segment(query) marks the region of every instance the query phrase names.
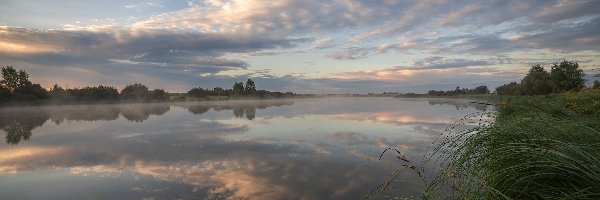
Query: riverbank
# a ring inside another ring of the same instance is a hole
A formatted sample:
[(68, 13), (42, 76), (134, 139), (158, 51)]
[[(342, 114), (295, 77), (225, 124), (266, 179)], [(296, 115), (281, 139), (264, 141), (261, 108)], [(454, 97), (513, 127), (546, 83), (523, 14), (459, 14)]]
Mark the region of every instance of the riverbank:
[[(485, 197), (493, 199), (596, 199), (600, 197), (600, 90), (588, 89), (580, 92), (540, 96), (498, 96), (496, 100), (496, 120), (491, 126), (460, 133), (452, 139), (443, 142), (443, 144), (452, 144), (460, 140), (461, 144), (446, 146), (452, 152), (446, 157), (451, 161), (443, 171), (443, 175), (438, 178), (450, 184), (454, 194), (465, 199), (475, 199)], [(439, 185), (430, 184), (430, 194), (439, 192)]]
[(494, 96), (491, 94), (481, 94), (465, 95), (467, 94), (461, 95), (450, 95), (442, 96), (438, 95), (420, 94), (405, 94), (401, 95), (395, 96), (395, 98), (439, 98), (458, 99), (474, 99), (480, 100), (485, 99), (489, 99)]

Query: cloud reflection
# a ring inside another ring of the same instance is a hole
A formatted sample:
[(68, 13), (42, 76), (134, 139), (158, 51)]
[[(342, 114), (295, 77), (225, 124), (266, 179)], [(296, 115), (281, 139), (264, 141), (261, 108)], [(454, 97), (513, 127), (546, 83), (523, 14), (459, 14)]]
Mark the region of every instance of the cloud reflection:
[[(431, 104), (427, 100), (383, 98), (325, 98), (288, 101), (256, 101), (210, 102), (167, 104), (142, 104), (149, 107), (136, 109), (135, 105), (127, 105), (123, 108), (116, 105), (50, 107), (43, 112), (33, 113), (37, 108), (21, 108), (11, 111), (3, 110), (2, 122), (25, 120), (28, 115), (42, 116), (37, 120), (32, 120), (30, 127), (35, 127), (35, 138), (16, 146), (8, 144), (0, 145), (0, 177), (8, 176), (27, 177), (34, 173), (55, 175), (67, 171), (60, 179), (65, 181), (63, 186), (45, 185), (48, 191), (40, 193), (50, 198), (58, 193), (72, 194), (64, 188), (76, 188), (78, 183), (72, 180), (82, 177), (101, 177), (87, 191), (97, 194), (106, 185), (118, 185), (128, 188), (121, 191), (109, 190), (113, 198), (177, 197), (184, 199), (349, 199), (363, 196), (385, 179), (398, 163), (396, 159), (385, 157), (381, 162), (377, 159), (383, 148), (392, 146), (400, 149), (411, 159), (418, 157), (431, 142), (432, 131), (444, 126), (440, 123), (449, 120), (448, 112), (455, 114), (473, 111), (472, 106), (458, 111), (453, 104)], [(400, 179), (405, 181), (397, 183), (398, 190), (391, 193), (403, 196), (417, 195), (420, 189), (410, 175)], [(258, 117), (248, 121), (248, 111), (263, 109)], [(36, 187), (44, 181), (35, 181), (30, 183), (13, 183), (30, 188)], [(233, 112), (243, 112), (245, 119), (241, 121)], [(20, 109), (23, 114), (8, 117)], [(0, 193), (9, 192), (3, 190), (0, 182)]]

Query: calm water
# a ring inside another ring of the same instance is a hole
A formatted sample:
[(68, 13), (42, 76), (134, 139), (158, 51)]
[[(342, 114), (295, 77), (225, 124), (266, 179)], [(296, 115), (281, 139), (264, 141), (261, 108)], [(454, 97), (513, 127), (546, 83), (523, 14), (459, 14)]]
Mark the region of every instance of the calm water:
[[(324, 98), (320, 99), (214, 102), (159, 104), (144, 104), (7, 108), (0, 109), (0, 124), (5, 141), (0, 144), (0, 199), (240, 199), (360, 199), (388, 178), (391, 172), (402, 164), (393, 154), (386, 154), (382, 160), (378, 160), (380, 153), (387, 147), (399, 148), (410, 160), (419, 160), (441, 130), (456, 119), (484, 108), (479, 105), (468, 104), (469, 100), (373, 98)], [(418, 195), (421, 187), (415, 176), (409, 174), (395, 181), (390, 193), (403, 196)]]

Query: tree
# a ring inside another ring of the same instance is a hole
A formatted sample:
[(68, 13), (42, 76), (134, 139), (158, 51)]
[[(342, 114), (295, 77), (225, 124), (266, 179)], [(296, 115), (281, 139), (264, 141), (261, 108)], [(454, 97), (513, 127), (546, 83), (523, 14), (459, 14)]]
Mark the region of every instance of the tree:
[(7, 88), (12, 91), (16, 89), (17, 87), (30, 84), (32, 83), (28, 80), (29, 76), (25, 71), (21, 70), (17, 72), (12, 66), (2, 67), (2, 80), (0, 80), (0, 84), (4, 85)]
[(119, 93), (117, 89), (113, 87), (100, 85), (96, 87), (86, 87), (79, 89), (76, 88), (72, 89), (67, 89), (66, 92), (68, 95), (67, 99), (75, 101), (97, 102), (98, 101), (115, 101), (119, 99)]
[(8, 101), (10, 99), (11, 95), (11, 91), (7, 88), (1, 85), (0, 86), (0, 102)]
[(596, 80), (596, 82), (595, 80), (592, 88), (595, 89), (600, 89), (600, 81)]
[(482, 85), (484, 86), (479, 86), (472, 90), (474, 94), (488, 94), (490, 92), (488, 88), (486, 87), (488, 86)]
[(220, 87), (216, 87), (212, 90), (211, 95), (216, 96), (228, 96), (223, 88)]
[(46, 90), (39, 84), (33, 84), (29, 84), (19, 85), (18, 87), (13, 90), (13, 98), (16, 100), (33, 100), (46, 99), (50, 97), (50, 96)]
[(209, 91), (199, 87), (195, 88), (194, 88), (187, 92), (188, 95), (193, 97), (200, 98), (204, 98), (208, 96), (209, 95)]
[(56, 85), (55, 83), (49, 92), (52, 99), (59, 101), (65, 101), (70, 100), (69, 97), (68, 93), (61, 87), (57, 84)]
[(150, 92), (149, 97), (150, 100), (157, 101), (165, 101), (169, 100), (169, 96), (167, 92), (165, 90), (161, 89), (154, 89), (154, 90)]
[(244, 87), (242, 82), (235, 82), (232, 89), (233, 89), (233, 95), (236, 96), (240, 96), (244, 94)]
[(57, 84), (53, 85), (53, 86), (51, 90), (51, 92), (64, 92), (64, 89)]
[(123, 89), (121, 91), (121, 99), (128, 100), (140, 101), (141, 100), (147, 100), (148, 97), (150, 92), (148, 89), (148, 87), (140, 83), (136, 83), (132, 85), (128, 85)]
[(550, 80), (550, 75), (544, 68), (539, 65), (534, 65), (529, 71), (527, 75), (522, 79), (521, 84), (522, 91), (527, 95), (544, 95), (552, 93), (552, 88)]
[(550, 73), (550, 77), (554, 92), (561, 92), (573, 90), (577, 90), (581, 89), (585, 87), (585, 80), (584, 78), (585, 74), (582, 69), (580, 69), (577, 62), (570, 61), (566, 61), (566, 60), (560, 63), (554, 63)]
[(522, 93), (521, 85), (516, 82), (512, 82), (508, 84), (505, 84), (496, 88), (496, 93), (500, 95), (521, 95)]
[(248, 79), (245, 86), (245, 94), (248, 95), (254, 96), (256, 93), (256, 87), (254, 81), (250, 79)]

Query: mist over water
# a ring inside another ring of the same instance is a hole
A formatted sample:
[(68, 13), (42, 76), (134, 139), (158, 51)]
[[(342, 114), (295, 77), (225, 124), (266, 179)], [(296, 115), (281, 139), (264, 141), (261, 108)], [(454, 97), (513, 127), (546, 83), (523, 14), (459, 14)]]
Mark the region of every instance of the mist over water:
[[(390, 154), (378, 160), (379, 155), (387, 147), (397, 148), (410, 160), (420, 160), (431, 143), (448, 124), (465, 115), (484, 109), (484, 104), (470, 104), (469, 100), (435, 99), (363, 98), (320, 98), (310, 99), (173, 103), (52, 106), (5, 108), (0, 109), (0, 131), (5, 140), (0, 146), (0, 199), (139, 199), (143, 198), (174, 199), (214, 199), (237, 198), (260, 199), (351, 199), (362, 198), (386, 179), (401, 163)], [(390, 192), (402, 196), (418, 195), (422, 188), (415, 176), (408, 173), (395, 182)]]

